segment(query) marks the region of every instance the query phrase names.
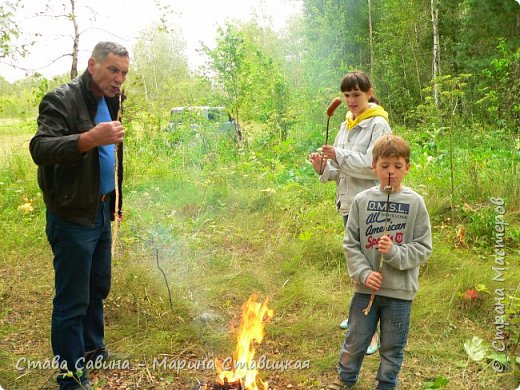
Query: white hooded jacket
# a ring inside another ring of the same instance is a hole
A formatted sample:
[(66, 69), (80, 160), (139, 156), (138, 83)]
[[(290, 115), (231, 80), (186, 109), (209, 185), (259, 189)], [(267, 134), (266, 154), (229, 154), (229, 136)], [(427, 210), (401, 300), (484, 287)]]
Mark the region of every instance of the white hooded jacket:
[[(342, 123), (333, 145), (335, 149), (337, 162), (329, 160), (320, 178), (320, 182), (336, 181), (337, 185), (335, 202), (340, 215), (347, 216), (354, 198), (360, 192), (379, 184), (377, 177), (372, 170), (372, 150), (375, 142), (380, 136), (391, 133), (390, 125), (382, 116), (375, 116), (362, 121), (356, 126), (349, 131), (345, 122)], [(375, 103), (368, 103), (371, 107)]]

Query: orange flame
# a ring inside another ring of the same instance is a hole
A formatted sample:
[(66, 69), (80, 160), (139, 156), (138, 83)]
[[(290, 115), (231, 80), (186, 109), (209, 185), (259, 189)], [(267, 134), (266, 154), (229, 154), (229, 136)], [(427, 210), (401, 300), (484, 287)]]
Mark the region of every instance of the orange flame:
[[(264, 329), (265, 321), (273, 317), (274, 311), (267, 308), (268, 297), (263, 303), (257, 302), (258, 294), (254, 293), (242, 307), (242, 313), (240, 325), (237, 335), (237, 342), (233, 358), (233, 365), (230, 372), (222, 369), (222, 363), (216, 358), (216, 366), (218, 377), (218, 382), (223, 385), (226, 378), (229, 383), (239, 381), (245, 390), (268, 390), (268, 384), (257, 377), (256, 363), (253, 359), (255, 354), (255, 344), (260, 344), (265, 334)], [(257, 385), (257, 378), (259, 382)]]

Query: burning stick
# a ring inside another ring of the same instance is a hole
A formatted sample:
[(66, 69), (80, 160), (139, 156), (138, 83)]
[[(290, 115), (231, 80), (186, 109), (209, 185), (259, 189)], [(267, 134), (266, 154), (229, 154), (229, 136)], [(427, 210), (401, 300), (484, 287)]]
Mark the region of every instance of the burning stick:
[[(326, 113), (328, 118), (327, 119), (326, 132), (325, 145), (329, 144), (328, 143), (329, 135), (329, 125), (331, 116), (333, 115), (335, 111), (341, 104), (341, 99), (339, 98), (335, 98), (331, 103), (327, 109)], [(324, 169), (323, 162), (323, 158), (320, 165), (320, 175), (323, 174)]]
[[(115, 253), (115, 246), (117, 238), (118, 230), (121, 219), (119, 213), (120, 212), (119, 205), (119, 177), (118, 173), (119, 167), (119, 160), (118, 162), (119, 154), (119, 144), (116, 143), (114, 146), (115, 154), (114, 172), (115, 190), (115, 210), (114, 214), (115, 216), (114, 223), (114, 227), (112, 235), (112, 245), (111, 249), (112, 255), (113, 257)], [(119, 105), (117, 115), (117, 121), (121, 122), (122, 116), (122, 98), (123, 92), (118, 87), (116, 94), (118, 95)]]
[[(391, 176), (389, 172), (388, 181), (388, 185), (383, 188), (384, 192), (387, 193), (386, 210), (385, 222), (383, 236), (387, 235), (388, 219), (389, 203), (389, 199), (390, 195), (394, 190), (390, 183)], [(363, 311), (365, 315), (368, 315), (370, 311), (375, 297), (376, 291), (374, 290), (370, 297), (369, 304)], [(380, 252), (379, 257), (380, 261), (379, 262), (379, 266), (378, 270), (381, 274), (384, 263), (382, 254)]]

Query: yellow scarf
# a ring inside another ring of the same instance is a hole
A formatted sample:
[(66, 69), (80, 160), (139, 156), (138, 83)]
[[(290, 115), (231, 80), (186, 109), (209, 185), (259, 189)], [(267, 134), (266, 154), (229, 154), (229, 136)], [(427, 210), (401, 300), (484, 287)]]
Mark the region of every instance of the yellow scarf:
[(360, 115), (356, 119), (352, 119), (352, 115), (349, 111), (346, 116), (347, 126), (348, 130), (349, 130), (358, 125), (362, 121), (371, 117), (380, 116), (384, 118), (388, 123), (388, 114), (382, 107), (378, 105), (374, 105), (366, 110)]

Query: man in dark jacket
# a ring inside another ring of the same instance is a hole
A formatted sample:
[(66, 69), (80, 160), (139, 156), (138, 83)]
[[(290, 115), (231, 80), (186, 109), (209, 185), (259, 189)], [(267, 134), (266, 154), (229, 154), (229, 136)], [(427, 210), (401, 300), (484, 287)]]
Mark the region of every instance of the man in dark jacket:
[[(86, 363), (90, 360), (98, 362), (108, 357), (104, 342), (104, 325), (103, 302), (109, 293), (111, 276), (111, 231), (110, 222), (115, 216), (115, 190), (118, 189), (119, 204), (116, 210), (121, 210), (122, 148), (124, 129), (118, 118), (120, 107), (120, 89), (126, 78), (129, 66), (129, 55), (127, 50), (119, 44), (108, 42), (99, 42), (95, 47), (89, 60), (87, 69), (82, 76), (46, 94), (39, 105), (38, 129), (30, 144), (30, 150), (33, 160), (38, 166), (38, 180), (47, 208), (46, 234), (54, 255), (55, 285), (51, 330), (51, 339), (54, 356), (58, 359), (62, 373), (57, 377), (61, 389), (90, 388), (86, 371)], [(119, 161), (115, 165), (116, 154)], [(114, 166), (118, 168), (117, 175)]]

